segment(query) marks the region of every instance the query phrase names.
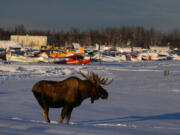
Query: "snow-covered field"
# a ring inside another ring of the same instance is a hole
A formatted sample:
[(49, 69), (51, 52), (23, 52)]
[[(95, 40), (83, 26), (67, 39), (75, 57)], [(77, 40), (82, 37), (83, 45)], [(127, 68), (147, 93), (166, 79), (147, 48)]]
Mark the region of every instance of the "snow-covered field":
[[(176, 61), (154, 61), (152, 62), (134, 62), (112, 63), (102, 63), (100, 66), (99, 63), (92, 63), (82, 66), (59, 65), (47, 64), (6, 64), (0, 63), (0, 135), (23, 135), (27, 134), (50, 135), (58, 134), (63, 135), (180, 135), (180, 62)], [(60, 115), (61, 109), (50, 109), (50, 114), (51, 124), (46, 124), (41, 114), (41, 109), (34, 97), (31, 91), (33, 85), (36, 82), (43, 79), (50, 80), (62, 80), (70, 76), (76, 76), (81, 77), (78, 72), (79, 70), (86, 71), (93, 71), (106, 77), (113, 78), (114, 82), (110, 85), (105, 87), (109, 91), (109, 96), (108, 100), (99, 100), (92, 104), (91, 104), (89, 99), (85, 100), (81, 105), (73, 110), (70, 125), (60, 124), (62, 125), (57, 124)], [(167, 76), (163, 75), (164, 70), (169, 70), (170, 74)]]

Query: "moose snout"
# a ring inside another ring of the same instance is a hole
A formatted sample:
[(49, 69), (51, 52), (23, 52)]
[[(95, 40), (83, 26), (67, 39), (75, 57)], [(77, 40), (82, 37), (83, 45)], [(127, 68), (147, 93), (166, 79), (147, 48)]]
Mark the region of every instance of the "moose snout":
[(102, 92), (104, 93), (101, 93), (100, 97), (103, 99), (107, 99), (108, 97), (108, 93), (105, 91)]

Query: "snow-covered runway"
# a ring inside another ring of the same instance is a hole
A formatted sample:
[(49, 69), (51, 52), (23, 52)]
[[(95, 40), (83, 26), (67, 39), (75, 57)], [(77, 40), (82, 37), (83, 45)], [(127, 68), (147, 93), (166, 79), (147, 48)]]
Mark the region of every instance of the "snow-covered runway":
[[(7, 135), (18, 134), (40, 134), (47, 135), (51, 134), (74, 135), (107, 135), (111, 134), (118, 135), (132, 135), (170, 135), (174, 134), (176, 135), (180, 134), (180, 62), (176, 61), (156, 61), (152, 62), (139, 62), (109, 63), (102, 63), (100, 66), (99, 63), (91, 63), (87, 65), (81, 66), (58, 65), (48, 64), (20, 64), (16, 63), (12, 64), (6, 64), (0, 63), (0, 124), (0, 134)], [(61, 110), (62, 109), (50, 109), (50, 115), (51, 123), (49, 124), (45, 123), (41, 113), (41, 109), (34, 97), (31, 91), (33, 85), (36, 82), (43, 79), (50, 80), (62, 80), (70, 76), (77, 76), (82, 78), (78, 72), (79, 70), (86, 71), (93, 71), (99, 74), (113, 79), (113, 83), (105, 88), (108, 90), (109, 94), (108, 100), (99, 100), (92, 104), (91, 104), (89, 99), (85, 100), (81, 105), (73, 110), (70, 125), (60, 124), (62, 125), (57, 124)], [(163, 75), (164, 70), (169, 70), (170, 74), (167, 76)]]

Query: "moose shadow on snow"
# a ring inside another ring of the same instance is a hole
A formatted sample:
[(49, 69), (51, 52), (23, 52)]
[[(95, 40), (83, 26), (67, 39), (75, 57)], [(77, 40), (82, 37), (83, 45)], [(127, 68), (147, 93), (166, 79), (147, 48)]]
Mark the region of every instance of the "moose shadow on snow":
[(0, 92), (0, 95), (4, 95), (8, 94), (8, 92)]
[(97, 120), (81, 121), (77, 123), (79, 124), (114, 124), (123, 123), (136, 122), (140, 121), (153, 120), (180, 120), (180, 113), (169, 113), (167, 114), (156, 115), (146, 116), (133, 116), (123, 117), (117, 118), (107, 119), (101, 120)]

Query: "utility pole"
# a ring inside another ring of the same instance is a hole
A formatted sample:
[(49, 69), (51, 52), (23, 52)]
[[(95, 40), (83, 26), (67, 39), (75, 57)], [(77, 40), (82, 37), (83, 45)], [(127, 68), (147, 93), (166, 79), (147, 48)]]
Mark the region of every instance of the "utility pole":
[(98, 44), (98, 47), (99, 59), (101, 65), (101, 54), (100, 49), (101, 51), (100, 44)]

